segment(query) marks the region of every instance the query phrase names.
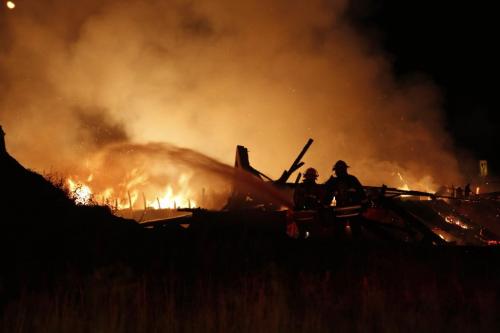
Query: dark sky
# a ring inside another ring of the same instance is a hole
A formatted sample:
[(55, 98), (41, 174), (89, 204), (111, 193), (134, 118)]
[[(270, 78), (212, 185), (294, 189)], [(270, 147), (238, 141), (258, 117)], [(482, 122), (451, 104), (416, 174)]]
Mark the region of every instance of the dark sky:
[(470, 151), (474, 157), (488, 159), (490, 164), (498, 173), (500, 169), (500, 159), (497, 153), (500, 141), (497, 111), (499, 105), (497, 89), (499, 52), (495, 50), (498, 39), (498, 13), (493, 2), (480, 1), (470, 2), (420, 0), (416, 1), (384, 0), (372, 1), (354, 0), (351, 7), (352, 15), (361, 32), (374, 35), (391, 57), (397, 74), (402, 79), (417, 72), (427, 74), (442, 90), (444, 97), (444, 106), (449, 131), (452, 135), (458, 148)]

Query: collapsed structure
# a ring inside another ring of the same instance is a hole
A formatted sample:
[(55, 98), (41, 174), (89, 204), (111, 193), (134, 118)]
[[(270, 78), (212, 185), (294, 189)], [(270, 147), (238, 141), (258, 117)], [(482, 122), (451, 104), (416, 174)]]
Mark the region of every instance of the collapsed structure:
[[(226, 230), (240, 232), (263, 232), (276, 237), (285, 236), (304, 239), (327, 238), (362, 241), (381, 241), (437, 245), (453, 244), (460, 245), (495, 245), (500, 244), (500, 193), (487, 193), (466, 198), (453, 198), (426, 192), (396, 189), (385, 186), (364, 186), (369, 204), (341, 205), (329, 204), (310, 209), (295, 207), (292, 199), (294, 191), (300, 183), (301, 173), (297, 174), (294, 182), (289, 182), (290, 177), (305, 164), (302, 160), (314, 140), (309, 139), (289, 168), (283, 172), (279, 179), (274, 180), (251, 165), (247, 148), (243, 146), (237, 146), (234, 171), (233, 190), (224, 208), (218, 211), (199, 208), (186, 208), (178, 210), (191, 213), (183, 215), (170, 214), (169, 218), (160, 218), (143, 222), (142, 226), (146, 228), (159, 229), (185, 227), (192, 231), (209, 231)], [(0, 126), (0, 154), (8, 165), (16, 166), (13, 170), (23, 169), (6, 151), (3, 129)], [(353, 226), (359, 226), (360, 233), (354, 234)]]
[[(338, 206), (334, 204), (325, 205), (315, 209), (302, 210), (292, 205), (285, 206), (267, 194), (272, 187), (291, 200), (295, 188), (300, 185), (301, 173), (297, 174), (294, 182), (288, 181), (294, 172), (304, 165), (302, 159), (313, 142), (310, 138), (289, 169), (285, 170), (279, 179), (273, 180), (251, 165), (247, 148), (239, 145), (236, 149), (235, 168), (237, 172), (243, 172), (262, 183), (262, 188), (245, 186), (244, 182), (235, 177), (232, 193), (224, 209), (220, 211), (212, 211), (199, 208), (182, 210), (191, 212), (192, 216), (144, 222), (144, 226), (151, 228), (163, 228), (182, 224), (194, 229), (219, 228), (241, 228), (281, 234), (294, 238), (328, 238), (363, 241), (386, 241), (438, 245), (452, 244), (461, 245), (496, 245), (500, 239), (496, 236), (500, 230), (500, 223), (497, 227), (494, 221), (487, 221), (487, 227), (481, 219), (481, 214), (476, 214), (474, 219), (467, 213), (472, 209), (479, 210), (484, 207), (500, 212), (500, 203), (497, 197), (477, 196), (458, 199), (426, 192), (396, 189), (385, 186), (363, 186), (369, 200), (367, 205)], [(359, 234), (353, 235), (353, 224), (361, 225)]]

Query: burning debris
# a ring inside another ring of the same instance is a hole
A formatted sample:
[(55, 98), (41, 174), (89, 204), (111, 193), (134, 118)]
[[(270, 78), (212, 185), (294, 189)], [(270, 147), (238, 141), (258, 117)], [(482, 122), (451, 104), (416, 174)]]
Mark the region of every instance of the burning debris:
[[(274, 204), (252, 188), (243, 187), (237, 180), (233, 185), (233, 190), (224, 211), (211, 211), (196, 209), (186, 209), (194, 214), (190, 222), (182, 216), (182, 224), (192, 224), (195, 228), (210, 221), (214, 223), (225, 221), (250, 225), (268, 225), (271, 229), (276, 228), (294, 238), (355, 237), (359, 240), (379, 239), (390, 241), (416, 243), (470, 245), (487, 245), (496, 244), (498, 237), (482, 225), (480, 220), (474, 222), (461, 214), (447, 201), (449, 197), (427, 192), (415, 191), (404, 189), (390, 188), (384, 185), (380, 187), (364, 186), (367, 198), (366, 202), (336, 204), (335, 195), (332, 202), (323, 202), (310, 208), (299, 206), (288, 206), (288, 208)], [(238, 145), (235, 163), (235, 168), (244, 171), (262, 184), (269, 184), (285, 195), (292, 197), (299, 187), (300, 173), (292, 184), (287, 182), (293, 173), (305, 164), (302, 159), (313, 142), (309, 140), (291, 166), (275, 181), (250, 165), (247, 148)], [(145, 223), (149, 227), (159, 227), (176, 224), (175, 218)], [(324, 196), (328, 190), (325, 185), (313, 183), (317, 196)], [(402, 175), (398, 171), (397, 176), (404, 182)]]
[[(463, 207), (475, 208), (490, 205), (496, 214), (494, 219), (498, 219), (499, 204), (494, 199), (477, 196), (465, 198), (457, 198), (425, 192), (391, 188), (384, 185), (380, 187), (363, 186), (365, 200), (351, 201), (334, 194), (329, 201), (324, 201), (330, 191), (326, 184), (313, 183), (319, 204), (309, 207), (298, 206), (294, 201), (294, 194), (301, 185), (299, 173), (294, 182), (288, 182), (289, 178), (305, 164), (302, 160), (313, 141), (310, 139), (289, 168), (275, 181), (250, 165), (247, 148), (238, 145), (234, 168), (230, 167), (190, 150), (180, 149), (158, 144), (148, 146), (134, 145), (113, 147), (113, 152), (134, 151), (158, 157), (166, 154), (172, 161), (202, 169), (232, 184), (232, 190), (226, 194), (228, 198), (223, 210), (210, 210), (199, 208), (197, 202), (208, 202), (210, 198), (205, 189), (195, 192), (193, 185), (194, 173), (181, 173), (176, 177), (167, 177), (176, 182), (155, 186), (154, 181), (161, 181), (162, 173), (149, 171), (140, 164), (121, 174), (125, 177), (117, 182), (118, 187), (110, 187), (98, 182), (100, 175), (93, 173), (81, 178), (71, 177), (64, 180), (76, 205), (106, 205), (114, 210), (115, 214), (132, 218), (142, 222), (145, 227), (156, 228), (181, 224), (193, 228), (229, 224), (233, 226), (244, 225), (248, 228), (270, 229), (284, 236), (287, 232), (291, 237), (312, 239), (325, 237), (365, 239), (415, 243), (471, 245), (489, 245), (497, 243), (498, 237), (484, 225), (481, 214), (467, 213)], [(102, 160), (118, 167), (123, 158), (109, 159), (122, 154), (105, 155)], [(143, 190), (149, 186), (161, 190), (148, 198)], [(158, 158), (156, 167), (160, 168), (164, 158)], [(178, 166), (170, 165), (171, 171), (178, 170)], [(5, 144), (3, 139), (1, 149), (5, 152)], [(128, 166), (134, 165), (127, 156)], [(399, 179), (403, 179), (401, 174), (397, 173)]]
[(178, 191), (174, 191), (174, 187), (170, 184), (167, 184), (164, 189), (159, 191), (151, 200), (147, 198), (144, 192), (140, 192), (141, 186), (143, 190), (146, 188), (147, 178), (144, 174), (137, 174), (136, 169), (131, 174), (136, 174), (123, 186), (118, 185), (118, 189), (113, 187), (109, 187), (100, 192), (95, 192), (91, 187), (93, 178), (92, 175), (88, 177), (87, 181), (83, 182), (68, 178), (67, 183), (68, 189), (76, 203), (85, 205), (92, 204), (107, 205), (115, 211), (139, 209), (164, 209), (193, 208), (197, 206), (196, 201), (192, 199), (195, 195), (189, 187), (190, 176), (182, 173), (176, 183)]

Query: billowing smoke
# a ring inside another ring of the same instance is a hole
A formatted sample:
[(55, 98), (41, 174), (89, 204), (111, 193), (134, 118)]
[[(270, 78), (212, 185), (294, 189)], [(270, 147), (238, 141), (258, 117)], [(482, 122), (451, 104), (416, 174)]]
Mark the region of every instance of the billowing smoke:
[[(196, 0), (191, 1), (47, 0), (18, 0), (16, 10), (0, 10), (0, 123), (5, 127), (9, 151), (28, 166), (40, 170), (58, 170), (77, 173), (107, 147), (131, 143), (166, 142), (200, 151), (221, 161), (233, 163), (236, 143), (249, 147), (253, 166), (276, 178), (289, 165), (309, 136), (316, 141), (305, 158), (306, 165), (319, 169), (321, 181), (329, 177), (333, 163), (338, 159), (346, 160), (363, 183), (377, 185), (384, 183), (395, 186), (407, 185), (424, 190), (439, 184), (458, 182), (460, 178), (455, 158), (450, 152), (451, 142), (444, 130), (439, 90), (424, 78), (416, 78), (402, 83), (394, 79), (390, 63), (383, 53), (351, 27), (345, 17), (346, 1), (301, 1), (279, 0), (262, 1)], [(112, 167), (94, 173), (113, 173)], [(127, 161), (135, 159), (131, 151)]]

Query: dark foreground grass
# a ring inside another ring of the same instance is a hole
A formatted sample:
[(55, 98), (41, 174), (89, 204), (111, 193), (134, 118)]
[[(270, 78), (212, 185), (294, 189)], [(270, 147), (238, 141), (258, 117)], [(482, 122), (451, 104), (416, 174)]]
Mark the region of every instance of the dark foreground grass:
[(23, 279), (37, 283), (21, 283), (17, 292), (4, 303), (0, 325), (3, 332), (497, 332), (500, 326), (499, 253), (491, 249), (425, 248), (393, 246), (377, 244), (334, 244), (330, 241), (303, 242), (255, 235), (239, 237), (214, 235), (207, 237), (186, 234), (169, 236), (148, 235), (138, 251), (140, 255), (129, 261), (121, 260), (82, 270), (76, 262), (55, 273), (37, 272)]

